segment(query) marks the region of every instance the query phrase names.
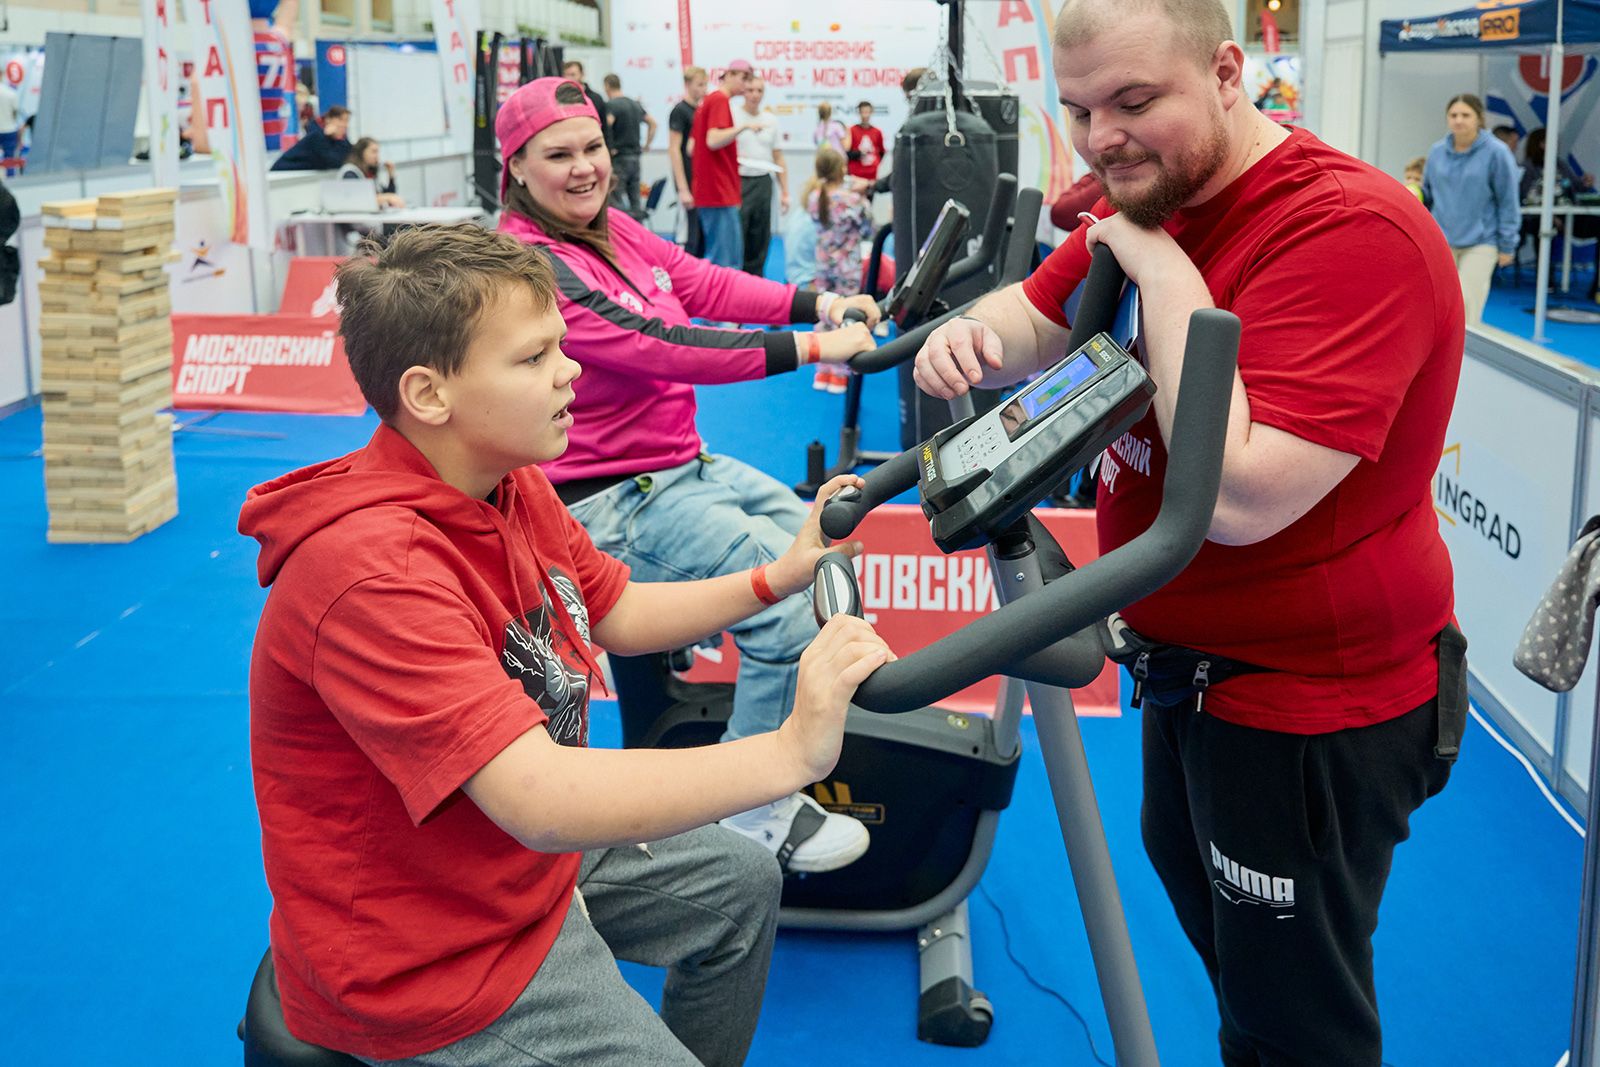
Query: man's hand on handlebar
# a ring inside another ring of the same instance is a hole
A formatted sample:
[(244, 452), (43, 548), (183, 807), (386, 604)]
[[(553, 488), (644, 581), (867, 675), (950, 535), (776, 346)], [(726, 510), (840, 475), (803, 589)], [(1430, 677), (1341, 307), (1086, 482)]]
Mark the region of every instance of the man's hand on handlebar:
[(846, 712), (857, 687), (876, 669), (895, 657), (867, 622), (844, 613), (831, 618), (801, 656), (794, 711), (777, 731), (807, 782), (819, 781), (832, 771), (839, 757)]
[(963, 316), (949, 321), (932, 332), (915, 358), (914, 379), (918, 387), (929, 395), (947, 400), (964, 394), (984, 379), (985, 366), (997, 370), (1003, 367), (1001, 341), (993, 329), (975, 319)]
[(833, 478), (820, 487), (809, 515), (789, 549), (767, 568), (767, 582), (776, 595), (786, 597), (811, 588), (817, 560), (825, 551), (834, 550), (850, 557), (858, 555), (864, 547), (859, 540), (830, 545), (820, 528), (821, 513), (828, 499), (846, 487), (861, 488), (865, 483), (858, 475), (846, 474)]
[(881, 319), (882, 313), (876, 300), (866, 293), (836, 299), (828, 309), (828, 318), (834, 326), (840, 325), (846, 312), (853, 309), (866, 316), (866, 324), (869, 328), (877, 325)]
[(835, 330), (818, 332), (819, 363), (844, 363), (858, 353), (870, 351), (876, 347), (876, 341), (869, 327), (864, 322), (852, 322)]

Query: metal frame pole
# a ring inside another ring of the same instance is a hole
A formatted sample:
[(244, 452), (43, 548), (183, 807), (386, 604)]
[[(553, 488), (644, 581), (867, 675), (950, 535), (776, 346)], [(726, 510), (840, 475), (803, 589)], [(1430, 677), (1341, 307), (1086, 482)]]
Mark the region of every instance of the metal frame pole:
[[(1028, 681), (1027, 688), (1046, 769), (1112, 1035), (1116, 1062), (1123, 1067), (1157, 1067), (1159, 1062), (1145, 1000), (1071, 695), (1067, 690)], [(998, 597), (1002, 605), (1045, 586), (1032, 542), (1018, 554), (1007, 559), (998, 543), (988, 549)]]

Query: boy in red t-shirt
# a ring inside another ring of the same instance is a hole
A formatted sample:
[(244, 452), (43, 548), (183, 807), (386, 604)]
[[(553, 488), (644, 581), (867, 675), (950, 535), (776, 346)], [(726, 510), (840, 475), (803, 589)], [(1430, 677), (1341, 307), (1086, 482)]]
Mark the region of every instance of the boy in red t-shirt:
[(743, 234), (739, 211), (742, 198), (736, 144), (739, 131), (756, 124), (736, 119), (731, 104), (732, 97), (742, 97), (755, 70), (747, 60), (732, 60), (721, 75), (718, 88), (708, 93), (695, 111), (690, 136), (690, 150), (693, 161), (691, 187), (704, 243), (702, 258), (718, 265), (740, 269), (743, 263)]
[(871, 124), (874, 107), (869, 101), (862, 100), (858, 105), (858, 124), (851, 126), (848, 131), (848, 173), (853, 177), (871, 182), (876, 180), (885, 150), (885, 144), (882, 131)]
[[(266, 876), (274, 898), (270, 944), (286, 1023), (298, 1038), (376, 1062), (502, 1064), (510, 1047), (531, 1051), (525, 1062), (739, 1064), (754, 1034), (774, 935), (781, 873), (771, 851), (713, 823), (788, 794), (827, 774), (838, 755), (846, 706), (854, 689), (889, 653), (862, 621), (832, 620), (802, 657), (794, 712), (778, 731), (702, 749), (590, 751), (587, 698), (599, 674), (589, 643), (632, 655), (680, 646), (721, 630), (806, 587), (823, 544), (815, 511), (788, 553), (761, 569), (698, 582), (630, 583), (626, 566), (596, 550), (537, 467), (565, 450), (577, 365), (564, 355), (554, 275), (543, 254), (509, 236), (473, 227), (417, 227), (344, 263), (338, 273), (342, 333), (353, 374), (383, 422), (366, 447), (252, 489), (239, 528), (261, 541), (260, 582), (269, 587), (251, 665), (251, 747)], [(660, 1017), (618, 975), (615, 957), (669, 968)]]

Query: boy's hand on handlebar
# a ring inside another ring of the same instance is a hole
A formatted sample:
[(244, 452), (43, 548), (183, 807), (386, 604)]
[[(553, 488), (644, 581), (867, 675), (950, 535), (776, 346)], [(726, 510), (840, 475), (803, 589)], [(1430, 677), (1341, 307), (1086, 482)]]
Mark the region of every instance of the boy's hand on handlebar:
[(865, 484), (861, 477), (851, 474), (834, 477), (819, 488), (811, 510), (790, 548), (767, 568), (768, 584), (776, 595), (786, 597), (810, 588), (813, 582), (816, 563), (822, 554), (830, 548), (852, 558), (864, 549), (861, 541), (853, 541), (830, 545), (820, 528), (821, 515), (826, 502), (839, 491), (848, 487), (863, 488)]
[(918, 387), (929, 395), (947, 400), (964, 394), (983, 380), (985, 367), (998, 370), (1003, 366), (1001, 342), (994, 330), (978, 320), (964, 316), (949, 321), (932, 332), (915, 358), (914, 379)]
[(877, 302), (870, 295), (858, 294), (835, 300), (828, 310), (828, 318), (835, 327), (842, 323), (845, 312), (851, 309), (855, 309), (866, 315), (866, 326), (875, 327), (880, 320), (882, 314)]
[(816, 782), (832, 771), (839, 757), (846, 714), (851, 698), (860, 684), (878, 668), (895, 657), (869, 624), (853, 616), (843, 614), (832, 617), (800, 658), (794, 711), (777, 731), (793, 755), (804, 782)]
[(842, 363), (859, 353), (870, 351), (876, 347), (876, 342), (868, 325), (861, 322), (853, 322), (834, 330), (817, 333), (819, 345), (819, 361), (823, 363)]

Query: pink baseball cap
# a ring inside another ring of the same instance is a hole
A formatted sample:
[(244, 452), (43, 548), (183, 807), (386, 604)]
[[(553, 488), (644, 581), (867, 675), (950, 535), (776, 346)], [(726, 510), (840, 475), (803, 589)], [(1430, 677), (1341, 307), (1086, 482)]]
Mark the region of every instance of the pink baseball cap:
[(724, 70), (730, 71), (743, 72), (749, 74), (754, 74), (754, 69), (751, 63), (744, 59), (735, 59), (728, 63)]
[[(600, 122), (600, 117), (581, 85), (570, 79), (552, 76), (536, 79), (519, 87), (500, 107), (496, 117), (495, 128), (503, 159), (499, 198), (505, 200), (510, 180), (509, 164), (512, 158), (530, 140), (546, 127), (563, 120), (578, 117), (587, 117)], [(560, 103), (556, 98), (556, 90), (564, 85), (572, 86), (579, 91), (579, 101), (571, 104)]]

